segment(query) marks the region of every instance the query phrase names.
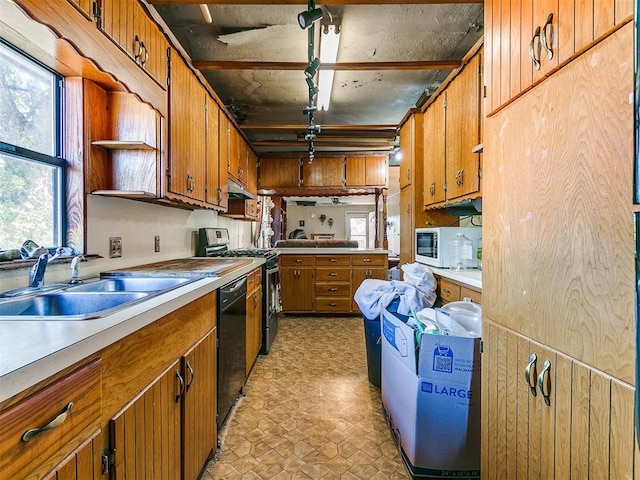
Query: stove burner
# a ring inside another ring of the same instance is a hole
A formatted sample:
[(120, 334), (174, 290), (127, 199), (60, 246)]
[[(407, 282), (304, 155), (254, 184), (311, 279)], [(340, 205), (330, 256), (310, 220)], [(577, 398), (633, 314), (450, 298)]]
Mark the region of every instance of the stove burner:
[(278, 256), (278, 251), (274, 249), (259, 249), (240, 249), (224, 250), (210, 251), (207, 256), (224, 257), (261, 257), (267, 259)]

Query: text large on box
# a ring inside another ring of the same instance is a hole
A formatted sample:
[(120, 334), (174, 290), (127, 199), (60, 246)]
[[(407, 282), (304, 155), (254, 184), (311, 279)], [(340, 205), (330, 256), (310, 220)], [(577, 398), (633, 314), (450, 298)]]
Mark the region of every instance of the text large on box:
[(382, 311), (382, 394), (384, 407), (391, 420), (399, 443), (412, 466), (422, 469), (446, 472), (477, 472), (480, 468), (480, 338), (473, 338), (423, 334), (419, 348), (415, 348), (415, 331), (388, 311)]

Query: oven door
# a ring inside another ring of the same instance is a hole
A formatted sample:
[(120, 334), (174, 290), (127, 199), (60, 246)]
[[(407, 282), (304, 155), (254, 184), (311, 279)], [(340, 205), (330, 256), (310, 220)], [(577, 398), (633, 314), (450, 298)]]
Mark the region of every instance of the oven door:
[(279, 275), (279, 267), (276, 263), (275, 265), (267, 268), (264, 274), (264, 291), (262, 335), (262, 345), (261, 354), (268, 354), (277, 334), (278, 321), (277, 316), (281, 309), (281, 301)]

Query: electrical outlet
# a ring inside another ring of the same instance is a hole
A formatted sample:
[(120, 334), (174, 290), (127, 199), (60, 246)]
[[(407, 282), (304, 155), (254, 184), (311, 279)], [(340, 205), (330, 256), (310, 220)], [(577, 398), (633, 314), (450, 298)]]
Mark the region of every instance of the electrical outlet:
[(155, 235), (154, 238), (154, 252), (160, 252), (160, 237), (159, 235)]
[(109, 237), (109, 258), (118, 258), (122, 257), (122, 237)]

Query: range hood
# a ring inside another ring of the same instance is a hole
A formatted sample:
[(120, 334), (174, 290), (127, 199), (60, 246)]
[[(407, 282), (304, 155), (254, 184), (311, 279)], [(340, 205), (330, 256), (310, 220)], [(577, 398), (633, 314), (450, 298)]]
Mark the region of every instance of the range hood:
[(478, 198), (473, 200), (466, 200), (456, 203), (444, 206), (446, 212), (453, 216), (459, 216), (482, 215), (482, 198)]
[(254, 199), (255, 196), (249, 192), (240, 185), (232, 180), (228, 180), (228, 195), (230, 200), (241, 200)]

